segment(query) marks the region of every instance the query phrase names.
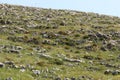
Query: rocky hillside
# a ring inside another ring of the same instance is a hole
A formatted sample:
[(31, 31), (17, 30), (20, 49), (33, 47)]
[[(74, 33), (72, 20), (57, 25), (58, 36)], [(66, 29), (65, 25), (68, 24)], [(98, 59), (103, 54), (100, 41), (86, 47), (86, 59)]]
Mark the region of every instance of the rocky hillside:
[(56, 80), (119, 80), (120, 78), (120, 22), (120, 18), (112, 16), (102, 15), (95, 13), (88, 13), (70, 10), (58, 10), (39, 8), (31, 7), (27, 7), (12, 5), (4, 4), (0, 4), (0, 80)]

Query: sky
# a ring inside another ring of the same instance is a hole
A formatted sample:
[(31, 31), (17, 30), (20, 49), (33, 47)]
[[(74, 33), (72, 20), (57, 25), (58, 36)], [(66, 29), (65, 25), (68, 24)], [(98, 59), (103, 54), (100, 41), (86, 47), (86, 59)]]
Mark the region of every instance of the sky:
[(30, 6), (44, 8), (60, 9), (67, 9), (80, 11), (87, 12), (92, 12), (102, 14), (110, 15), (115, 16), (119, 16), (120, 18), (120, 0), (0, 0), (0, 4), (1, 3), (13, 4), (18, 5)]

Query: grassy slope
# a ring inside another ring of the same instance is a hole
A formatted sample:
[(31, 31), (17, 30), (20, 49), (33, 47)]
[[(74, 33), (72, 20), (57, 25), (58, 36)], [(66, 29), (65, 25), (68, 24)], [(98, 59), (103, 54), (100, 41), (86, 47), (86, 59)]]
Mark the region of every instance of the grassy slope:
[[(36, 80), (34, 79), (43, 80), (52, 80), (57, 77), (59, 76), (62, 78), (68, 77), (69, 78), (73, 77), (78, 78), (81, 76), (85, 76), (93, 78), (95, 80), (119, 80), (120, 76), (120, 75), (105, 75), (104, 72), (107, 69), (115, 70), (119, 68), (107, 67), (103, 65), (100, 65), (100, 62), (104, 62), (115, 65), (119, 65), (120, 60), (116, 58), (119, 56), (120, 51), (119, 47), (119, 43), (106, 51), (101, 50), (102, 45), (103, 41), (107, 41), (108, 42), (111, 40), (119, 40), (119, 37), (114, 35), (113, 33), (111, 39), (100, 39), (102, 38), (95, 39), (95, 37), (93, 37), (87, 36), (91, 33), (95, 33), (100, 32), (106, 34), (104, 35), (108, 35), (112, 32), (120, 32), (120, 18), (103, 15), (96, 14), (92, 13), (79, 12), (75, 11), (59, 10), (44, 9), (38, 8), (28, 7), (9, 5), (0, 5), (0, 29), (1, 27), (0, 34), (0, 45), (5, 45), (20, 46), (24, 49), (20, 50), (20, 54), (9, 53), (5, 50), (1, 49), (0, 56), (0, 62), (10, 61), (14, 61), (15, 65), (20, 66), (21, 65), (25, 66), (29, 64), (38, 70), (43, 71), (39, 76), (34, 75), (30, 69), (26, 67), (25, 72), (20, 72), (20, 69), (12, 68), (7, 68), (10, 66), (5, 66), (4, 68), (0, 68), (0, 79), (4, 79), (8, 77), (12, 77), (15, 80)], [(37, 47), (41, 47), (39, 48), (46, 49), (46, 53), (54, 58), (51, 59), (49, 58), (40, 57), (39, 52), (33, 49)], [(74, 59), (80, 59), (84, 61), (85, 62), (69, 62), (65, 61), (62, 57), (58, 57), (59, 54), (64, 55), (69, 58)], [(93, 47), (89, 50), (86, 50), (85, 47), (89, 45)], [(100, 70), (88, 70), (89, 67), (97, 68)], [(85, 57), (83, 56), (91, 56), (92, 58), (91, 60), (83, 58)], [(77, 40), (81, 41), (85, 41), (85, 42), (78, 44), (76, 42)], [(17, 37), (22, 37), (23, 40), (20, 42)], [(44, 44), (42, 43), (44, 40), (48, 40), (49, 42)], [(50, 36), (49, 38), (45, 37), (42, 36), (45, 34)], [(48, 75), (47, 78), (44, 78), (45, 75)], [(60, 43), (59, 41), (57, 42), (56, 40), (60, 40)], [(48, 68), (48, 72), (44, 72), (47, 70)], [(7, 39), (10, 37), (12, 39)], [(55, 43), (57, 45), (52, 45)], [(22, 30), (20, 29), (18, 28), (22, 28)], [(93, 62), (92, 64), (89, 62)]]

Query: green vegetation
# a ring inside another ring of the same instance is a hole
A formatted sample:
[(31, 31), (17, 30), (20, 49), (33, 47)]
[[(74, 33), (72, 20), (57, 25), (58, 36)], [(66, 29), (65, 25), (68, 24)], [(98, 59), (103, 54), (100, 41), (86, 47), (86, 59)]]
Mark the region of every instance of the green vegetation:
[(57, 10), (38, 8), (31, 7), (27, 7), (12, 5), (4, 4), (0, 4), (0, 80), (64, 80), (116, 80), (120, 80), (120, 46), (120, 18), (112, 16), (102, 15), (95, 13), (88, 13), (69, 10)]

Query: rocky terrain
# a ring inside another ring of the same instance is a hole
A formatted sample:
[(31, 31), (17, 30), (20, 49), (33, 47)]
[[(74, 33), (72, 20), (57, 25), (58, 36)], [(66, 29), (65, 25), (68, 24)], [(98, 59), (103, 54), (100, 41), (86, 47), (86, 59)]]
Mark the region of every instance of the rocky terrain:
[(95, 13), (90, 13), (82, 12), (71, 10), (57, 10), (40, 8), (20, 6), (4, 4), (0, 4), (0, 80), (120, 80), (120, 18), (113, 16), (102, 15)]

